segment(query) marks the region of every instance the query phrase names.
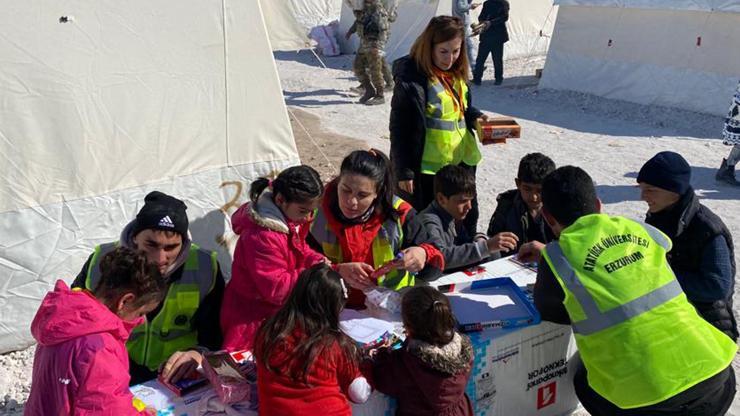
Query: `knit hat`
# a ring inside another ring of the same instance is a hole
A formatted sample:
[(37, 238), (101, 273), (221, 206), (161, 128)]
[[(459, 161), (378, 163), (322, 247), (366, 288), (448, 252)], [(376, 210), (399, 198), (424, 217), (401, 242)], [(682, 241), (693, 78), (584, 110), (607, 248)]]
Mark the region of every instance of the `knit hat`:
[(645, 183), (672, 192), (682, 195), (690, 188), (691, 168), (687, 161), (678, 153), (669, 151), (665, 151), (657, 154), (643, 165), (639, 172), (637, 179), (637, 183)]
[(152, 229), (170, 231), (174, 231), (185, 237), (188, 231), (188, 219), (186, 213), (187, 208), (184, 202), (178, 199), (158, 191), (152, 191), (144, 199), (145, 203), (137, 215), (133, 229), (133, 235), (137, 234), (141, 231), (148, 229)]

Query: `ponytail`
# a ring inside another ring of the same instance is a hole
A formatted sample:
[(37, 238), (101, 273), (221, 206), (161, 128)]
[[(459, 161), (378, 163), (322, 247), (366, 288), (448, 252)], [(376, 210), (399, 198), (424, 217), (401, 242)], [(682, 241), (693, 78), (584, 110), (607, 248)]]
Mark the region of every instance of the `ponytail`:
[(374, 203), (374, 208), (385, 216), (394, 219), (398, 219), (399, 215), (398, 211), (393, 207), (393, 201), (396, 191), (396, 181), (392, 166), (387, 156), (381, 151), (373, 148), (369, 150), (357, 150), (352, 152), (344, 158), (340, 170), (340, 176), (345, 175), (360, 175), (368, 178), (375, 182), (376, 186), (377, 199)]
[(413, 338), (442, 347), (453, 340), (456, 323), (449, 301), (446, 296), (431, 286), (412, 287), (402, 298), (402, 317), (404, 325), (411, 333)]
[(306, 165), (300, 165), (288, 168), (282, 171), (275, 179), (271, 181), (267, 178), (261, 177), (252, 182), (250, 186), (249, 195), (250, 199), (254, 204), (267, 187), (271, 187), (275, 195), (279, 194), (283, 196), (288, 203), (296, 202), (301, 203), (313, 200), (322, 196), (324, 188), (319, 173), (311, 167)]

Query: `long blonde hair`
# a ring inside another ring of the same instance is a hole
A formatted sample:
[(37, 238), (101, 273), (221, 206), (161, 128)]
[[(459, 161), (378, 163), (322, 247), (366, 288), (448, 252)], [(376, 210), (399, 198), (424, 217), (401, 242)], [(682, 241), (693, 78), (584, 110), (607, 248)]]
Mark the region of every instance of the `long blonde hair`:
[(466, 48), (464, 23), (461, 18), (450, 16), (437, 16), (432, 18), (423, 32), (416, 40), (411, 48), (410, 55), (415, 62), (419, 70), (425, 74), (428, 78), (433, 79), (437, 77), (434, 73), (433, 50), (436, 44), (449, 41), (456, 38), (461, 38), (461, 46), (460, 53), (457, 59), (453, 64), (449, 71), (458, 79), (469, 80), (469, 65)]

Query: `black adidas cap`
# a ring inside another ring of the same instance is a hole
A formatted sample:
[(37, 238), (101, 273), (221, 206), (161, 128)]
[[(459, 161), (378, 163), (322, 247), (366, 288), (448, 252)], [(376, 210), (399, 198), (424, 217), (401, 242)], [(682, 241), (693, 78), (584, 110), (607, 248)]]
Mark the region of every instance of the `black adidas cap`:
[(188, 230), (188, 220), (186, 212), (187, 207), (183, 201), (158, 191), (152, 191), (145, 198), (145, 203), (137, 215), (133, 230), (133, 236), (146, 229), (153, 229), (170, 231), (174, 231), (186, 237)]

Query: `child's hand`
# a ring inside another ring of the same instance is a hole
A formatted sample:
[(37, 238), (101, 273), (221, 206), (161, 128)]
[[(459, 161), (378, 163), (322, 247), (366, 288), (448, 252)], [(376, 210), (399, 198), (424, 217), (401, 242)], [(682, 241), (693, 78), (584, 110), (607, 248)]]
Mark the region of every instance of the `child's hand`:
[(161, 377), (170, 383), (175, 383), (182, 379), (187, 377), (191, 373), (199, 366), (203, 356), (197, 351), (193, 350), (189, 350), (185, 351), (177, 351), (165, 362), (161, 368)]
[(540, 261), (541, 253), (546, 245), (538, 241), (531, 241), (521, 246), (517, 255), (517, 259), (525, 263), (538, 262)]
[(337, 271), (350, 286), (357, 289), (363, 290), (369, 287), (375, 286), (375, 282), (371, 282), (370, 276), (374, 271), (373, 267), (363, 262), (353, 262), (351, 263), (342, 263), (337, 265)]
[(507, 232), (502, 232), (493, 236), (487, 240), (487, 245), (489, 252), (506, 251), (504, 252), (515, 250), (518, 242), (518, 238), (515, 233)]
[(419, 247), (411, 247), (404, 250), (402, 250), (403, 254), (402, 264), (401, 268), (407, 270), (408, 272), (415, 273), (423, 269), (427, 258), (426, 252), (423, 248)]

